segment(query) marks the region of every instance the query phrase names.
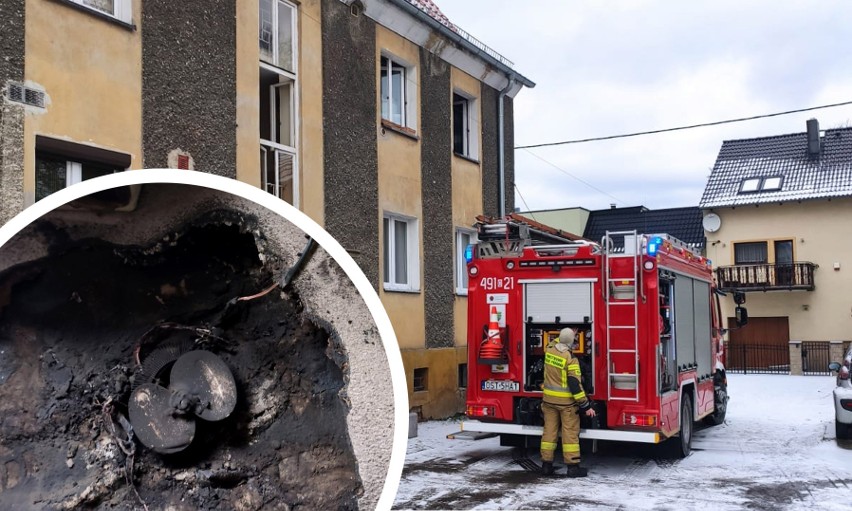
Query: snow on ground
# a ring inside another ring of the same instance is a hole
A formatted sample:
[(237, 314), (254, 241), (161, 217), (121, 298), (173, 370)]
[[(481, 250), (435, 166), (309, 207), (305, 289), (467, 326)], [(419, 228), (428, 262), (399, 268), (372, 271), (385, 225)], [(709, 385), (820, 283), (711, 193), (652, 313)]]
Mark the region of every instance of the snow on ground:
[[(693, 453), (684, 460), (665, 458), (654, 446), (599, 442), (597, 453), (591, 453), (591, 444), (583, 444), (583, 465), (590, 469), (588, 479), (542, 478), (513, 462), (513, 448), (501, 447), (497, 438), (474, 441), (446, 439), (446, 435), (460, 430), (458, 421), (433, 421), (419, 424), (419, 436), (409, 440), (405, 466), (394, 506), (400, 509), (565, 509), (588, 510), (612, 509), (663, 510), (710, 509), (715, 511), (747, 509), (764, 510), (852, 510), (852, 442), (835, 440), (832, 391), (836, 379), (828, 376), (750, 375), (728, 375), (730, 399), (726, 421), (720, 426), (699, 428), (693, 439)], [(536, 449), (525, 453), (540, 464)]]

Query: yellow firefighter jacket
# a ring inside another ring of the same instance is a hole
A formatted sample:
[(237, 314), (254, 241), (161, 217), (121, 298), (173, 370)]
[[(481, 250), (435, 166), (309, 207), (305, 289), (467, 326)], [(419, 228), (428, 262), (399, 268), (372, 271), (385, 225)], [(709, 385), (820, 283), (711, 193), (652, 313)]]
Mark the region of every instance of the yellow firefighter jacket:
[(581, 381), (581, 372), (579, 362), (573, 355), (570, 348), (570, 344), (559, 343), (559, 339), (556, 339), (545, 347), (544, 382), (543, 386), (544, 402), (553, 404), (566, 405), (577, 403), (583, 411), (591, 405), (583, 389)]

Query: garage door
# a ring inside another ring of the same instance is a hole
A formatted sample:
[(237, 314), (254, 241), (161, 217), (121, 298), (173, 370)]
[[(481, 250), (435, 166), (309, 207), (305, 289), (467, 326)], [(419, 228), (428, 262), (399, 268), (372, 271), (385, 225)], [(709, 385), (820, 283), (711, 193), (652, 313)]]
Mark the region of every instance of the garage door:
[[(789, 322), (787, 317), (750, 317), (747, 325), (743, 328), (730, 330), (726, 364), (728, 370), (743, 372), (778, 373), (785, 374), (789, 372)], [(735, 328), (735, 320), (731, 316), (728, 320), (729, 328)]]

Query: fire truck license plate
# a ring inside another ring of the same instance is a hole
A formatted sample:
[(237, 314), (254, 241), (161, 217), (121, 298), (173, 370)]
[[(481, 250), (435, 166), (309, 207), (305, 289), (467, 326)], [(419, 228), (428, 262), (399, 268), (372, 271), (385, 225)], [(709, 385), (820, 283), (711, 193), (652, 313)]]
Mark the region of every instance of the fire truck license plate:
[(486, 380), (482, 382), (482, 390), (493, 391), (498, 391), (515, 392), (519, 391), (519, 383), (515, 381), (503, 380)]

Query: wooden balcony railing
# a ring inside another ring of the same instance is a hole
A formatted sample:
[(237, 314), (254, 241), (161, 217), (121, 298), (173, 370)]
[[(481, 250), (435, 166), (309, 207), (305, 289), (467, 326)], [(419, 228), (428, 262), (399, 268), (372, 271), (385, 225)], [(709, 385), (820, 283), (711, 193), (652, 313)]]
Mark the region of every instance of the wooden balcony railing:
[(716, 273), (719, 289), (723, 291), (739, 291), (743, 292), (754, 291), (785, 290), (814, 290), (814, 271), (818, 265), (808, 262), (797, 262), (790, 264), (757, 264), (726, 266), (717, 268)]

